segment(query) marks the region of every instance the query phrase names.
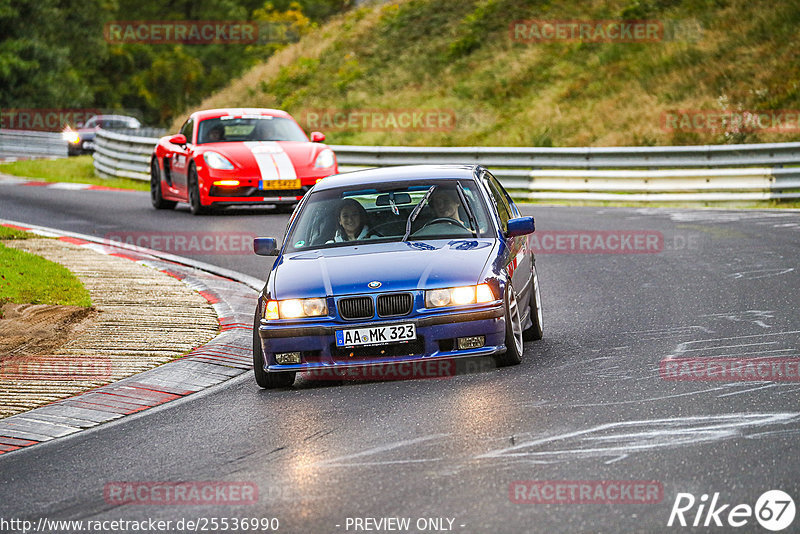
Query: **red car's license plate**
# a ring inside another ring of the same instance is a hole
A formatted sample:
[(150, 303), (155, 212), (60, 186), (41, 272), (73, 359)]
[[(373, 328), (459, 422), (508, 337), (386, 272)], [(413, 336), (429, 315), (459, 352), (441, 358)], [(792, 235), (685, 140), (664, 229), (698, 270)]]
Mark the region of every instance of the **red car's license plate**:
[(301, 189), (301, 183), (300, 179), (295, 179), (293, 180), (265, 180), (261, 182), (261, 189), (265, 190), (288, 189)]

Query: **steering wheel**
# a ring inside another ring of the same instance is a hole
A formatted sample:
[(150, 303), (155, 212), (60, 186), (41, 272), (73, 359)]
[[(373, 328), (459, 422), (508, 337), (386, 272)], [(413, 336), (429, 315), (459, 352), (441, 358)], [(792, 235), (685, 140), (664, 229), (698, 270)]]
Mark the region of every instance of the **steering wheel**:
[(377, 225), (370, 228), (371, 232), (379, 237), (386, 237), (385, 231), (395, 226), (399, 226), (397, 221), (389, 221)]
[(439, 217), (441, 218), (436, 218), (424, 224), (420, 230), (437, 223), (447, 223), (459, 226), (467, 231), (471, 232), (473, 231), (468, 228), (460, 221), (456, 219), (448, 217)]

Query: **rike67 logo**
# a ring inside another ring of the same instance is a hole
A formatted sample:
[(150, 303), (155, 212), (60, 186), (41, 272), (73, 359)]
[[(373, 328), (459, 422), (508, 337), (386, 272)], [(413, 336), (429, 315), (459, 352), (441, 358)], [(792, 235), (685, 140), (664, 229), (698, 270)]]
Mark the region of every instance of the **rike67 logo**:
[(698, 500), (691, 493), (678, 493), (671, 511), (667, 526), (678, 526), (707, 527), (712, 526), (734, 528), (742, 527), (752, 523), (753, 517), (764, 528), (771, 531), (782, 531), (793, 523), (796, 511), (794, 502), (791, 496), (780, 490), (771, 490), (762, 494), (757, 500), (753, 508), (748, 504), (733, 505), (721, 502), (719, 492), (715, 492), (709, 502), (709, 494), (703, 494)]

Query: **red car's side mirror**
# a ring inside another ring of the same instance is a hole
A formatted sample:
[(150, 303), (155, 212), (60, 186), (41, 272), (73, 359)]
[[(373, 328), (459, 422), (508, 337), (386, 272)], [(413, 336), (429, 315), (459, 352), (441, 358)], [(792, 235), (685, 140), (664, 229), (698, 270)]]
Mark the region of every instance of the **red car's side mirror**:
[(311, 142), (323, 142), (326, 138), (326, 136), (322, 133), (317, 131), (313, 131), (310, 136)]
[(186, 137), (182, 134), (177, 134), (172, 136), (171, 136), (168, 141), (173, 144), (180, 145), (186, 145), (187, 141)]

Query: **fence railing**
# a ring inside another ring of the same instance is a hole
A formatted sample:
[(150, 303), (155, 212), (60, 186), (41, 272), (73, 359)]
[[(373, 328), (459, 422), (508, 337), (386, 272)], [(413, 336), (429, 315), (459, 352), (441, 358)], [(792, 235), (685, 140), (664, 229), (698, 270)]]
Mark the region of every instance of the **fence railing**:
[[(564, 200), (669, 201), (745, 201), (790, 198), (800, 198), (800, 167), (791, 167), (800, 164), (800, 143), (659, 147), (591, 147), (575, 148), (473, 147), (390, 147), (331, 145), (337, 156), (341, 172), (378, 166), (452, 163), (485, 165), (518, 198)], [(148, 180), (150, 156), (158, 139), (154, 137), (135, 137), (101, 130), (96, 139), (95, 168), (99, 175)]]
[(150, 157), (158, 141), (158, 137), (146, 137), (132, 136), (100, 129), (96, 134), (95, 141), (94, 162), (95, 172), (102, 177), (111, 178), (129, 178), (141, 180), (150, 180)]
[(52, 132), (43, 132), (23, 130), (16, 130), (0, 129), (0, 158), (28, 158), (61, 157), (67, 157), (67, 142), (60, 133)]

